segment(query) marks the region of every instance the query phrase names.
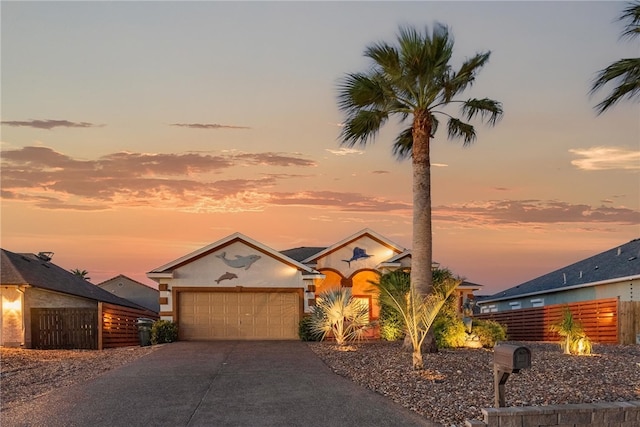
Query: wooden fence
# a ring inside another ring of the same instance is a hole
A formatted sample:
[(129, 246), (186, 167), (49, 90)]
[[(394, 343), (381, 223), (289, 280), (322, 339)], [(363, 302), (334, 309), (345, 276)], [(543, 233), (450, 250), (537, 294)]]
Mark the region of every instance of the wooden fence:
[(155, 321), (159, 318), (155, 313), (145, 310), (140, 310), (111, 304), (105, 303), (99, 303), (98, 307), (100, 323), (99, 327), (98, 348), (102, 349), (129, 346), (135, 346), (140, 344), (139, 335), (137, 325), (137, 319), (142, 317), (151, 319)]
[(491, 313), (485, 313), (474, 316), (479, 319), (490, 319), (507, 326), (507, 332), (509, 340), (520, 341), (560, 341), (558, 334), (549, 330), (549, 326), (559, 321), (562, 317), (566, 308), (570, 309), (576, 321), (581, 323), (585, 332), (592, 342), (601, 343), (610, 343), (615, 344), (619, 343), (619, 327), (618, 323), (619, 303), (618, 298), (611, 298), (592, 301), (553, 305), (542, 307), (520, 309)]
[(620, 301), (619, 304), (618, 316), (619, 326), (619, 340), (621, 344), (640, 344), (640, 301)]
[(32, 347), (40, 349), (98, 349), (98, 312), (96, 308), (31, 308), (31, 315)]

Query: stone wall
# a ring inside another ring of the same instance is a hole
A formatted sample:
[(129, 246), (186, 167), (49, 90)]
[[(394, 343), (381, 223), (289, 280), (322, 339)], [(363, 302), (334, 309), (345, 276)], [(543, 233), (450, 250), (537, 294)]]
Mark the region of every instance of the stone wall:
[(492, 408), (482, 409), (484, 421), (465, 421), (465, 427), (591, 427), (635, 427), (640, 426), (640, 400), (630, 402), (603, 402), (579, 404), (519, 407)]

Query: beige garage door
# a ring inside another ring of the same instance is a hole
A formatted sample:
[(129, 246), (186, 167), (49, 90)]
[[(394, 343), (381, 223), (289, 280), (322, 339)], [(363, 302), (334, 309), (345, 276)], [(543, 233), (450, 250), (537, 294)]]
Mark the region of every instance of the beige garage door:
[(299, 293), (291, 292), (180, 292), (179, 297), (179, 329), (180, 339), (189, 340), (233, 339), (298, 339), (299, 308)]

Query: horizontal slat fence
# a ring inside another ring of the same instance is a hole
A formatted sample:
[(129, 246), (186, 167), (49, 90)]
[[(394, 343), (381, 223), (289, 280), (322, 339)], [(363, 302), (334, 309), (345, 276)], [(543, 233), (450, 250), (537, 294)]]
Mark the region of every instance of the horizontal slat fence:
[(98, 349), (98, 331), (97, 324), (98, 312), (96, 308), (31, 308), (31, 323), (32, 347), (39, 349)]
[(600, 300), (553, 305), (542, 307), (520, 309), (491, 313), (485, 313), (474, 316), (479, 319), (490, 319), (507, 326), (507, 332), (509, 340), (520, 341), (559, 341), (560, 338), (558, 334), (549, 330), (549, 326), (562, 319), (565, 309), (570, 308), (575, 320), (581, 323), (586, 334), (592, 342), (618, 344), (618, 298)]
[(160, 317), (154, 313), (146, 310), (142, 310), (104, 303), (100, 303), (99, 308), (101, 315), (101, 344), (100, 348), (104, 349), (111, 348), (129, 346), (135, 346), (140, 344), (139, 336), (137, 326), (137, 319), (142, 317), (151, 319), (155, 321)]

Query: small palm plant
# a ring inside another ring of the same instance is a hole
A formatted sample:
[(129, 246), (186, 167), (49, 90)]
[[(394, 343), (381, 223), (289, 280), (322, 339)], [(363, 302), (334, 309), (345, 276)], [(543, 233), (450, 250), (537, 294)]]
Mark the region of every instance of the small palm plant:
[(549, 327), (550, 330), (557, 333), (562, 337), (564, 337), (560, 344), (564, 351), (564, 354), (591, 354), (591, 343), (584, 331), (581, 324), (574, 319), (573, 314), (569, 308), (566, 308), (562, 317), (557, 323), (553, 324)]
[(380, 292), (379, 297), (382, 304), (392, 305), (404, 320), (406, 335), (411, 343), (412, 349), (412, 367), (418, 371), (424, 368), (421, 348), (428, 332), (438, 313), (449, 297), (461, 282), (450, 274), (443, 274), (439, 276), (434, 275), (434, 288), (435, 292), (426, 296), (419, 294), (413, 287), (406, 292), (401, 292), (402, 286), (402, 275), (375, 283)]
[(369, 326), (369, 308), (367, 303), (362, 300), (353, 298), (350, 289), (344, 288), (338, 289), (330, 289), (320, 294), (316, 300), (316, 305), (309, 321), (311, 334), (323, 340), (330, 334), (333, 336), (339, 346), (344, 346), (347, 342), (361, 339)]

